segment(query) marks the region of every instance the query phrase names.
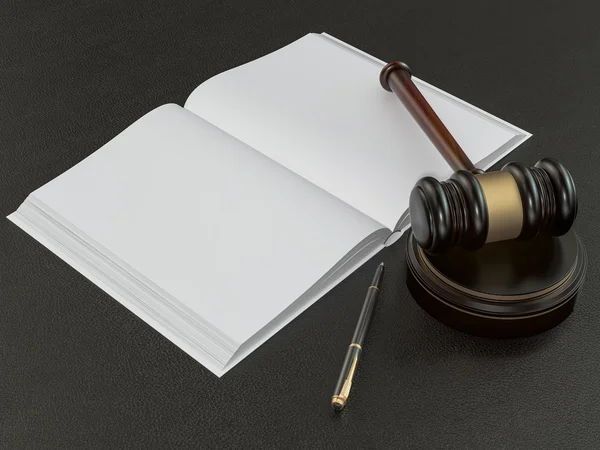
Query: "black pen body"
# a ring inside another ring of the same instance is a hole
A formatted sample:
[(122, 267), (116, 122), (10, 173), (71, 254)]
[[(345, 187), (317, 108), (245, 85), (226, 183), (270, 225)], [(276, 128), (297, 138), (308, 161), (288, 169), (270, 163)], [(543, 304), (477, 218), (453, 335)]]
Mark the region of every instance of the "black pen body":
[(357, 344), (362, 348), (374, 311), (379, 294), (379, 287), (375, 285), (371, 285), (368, 290), (354, 334), (352, 340), (352, 344)]
[(382, 262), (377, 269), (372, 284), (368, 288), (366, 296), (351, 343), (348, 348), (342, 367), (332, 398), (332, 406), (334, 410), (339, 411), (344, 407), (349, 394), (353, 379), (366, 335), (370, 323), (373, 315), (380, 290), (380, 285), (383, 274), (384, 267)]

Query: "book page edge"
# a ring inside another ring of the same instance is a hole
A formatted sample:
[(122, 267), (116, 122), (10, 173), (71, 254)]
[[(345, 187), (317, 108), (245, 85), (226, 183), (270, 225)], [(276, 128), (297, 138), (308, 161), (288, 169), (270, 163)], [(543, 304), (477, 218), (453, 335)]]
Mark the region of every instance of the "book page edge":
[(222, 367), (216, 364), (199, 349), (193, 347), (178, 336), (170, 331), (143, 310), (127, 300), (115, 290), (105, 283), (98, 277), (88, 270), (75, 259), (71, 257), (48, 239), (38, 232), (23, 219), (18, 210), (5, 217), (66, 263), (103, 291), (152, 328), (219, 378), (225, 373)]
[(277, 333), (298, 317), (311, 306), (321, 299), (325, 295), (377, 254), (386, 246), (382, 244), (374, 246), (374, 248), (352, 264), (336, 277), (335, 282), (326, 283), (308, 300), (300, 305), (294, 314), (279, 322), (268, 332), (258, 331), (263, 334), (250, 346), (246, 348), (240, 348), (223, 368), (223, 372), (226, 373), (232, 369), (250, 355), (267, 341), (274, 337)]
[[(488, 121), (493, 123), (502, 128), (509, 131), (515, 135), (522, 135), (526, 137), (522, 142), (532, 136), (532, 134), (480, 108), (457, 97), (414, 76), (412, 78), (416, 85), (425, 90), (444, 98), (462, 108), (468, 110), (478, 116)], [(351, 52), (379, 66), (385, 65), (385, 62), (326, 33), (317, 34), (326, 41)]]

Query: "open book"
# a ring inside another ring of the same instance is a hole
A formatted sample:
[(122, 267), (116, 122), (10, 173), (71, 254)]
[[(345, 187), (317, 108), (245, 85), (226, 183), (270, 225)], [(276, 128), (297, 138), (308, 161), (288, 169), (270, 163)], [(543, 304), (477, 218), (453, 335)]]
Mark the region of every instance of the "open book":
[[(409, 225), (407, 214), (409, 192), (420, 176), (428, 175), (446, 179), (452, 172), (398, 99), (380, 87), (378, 76), (384, 63), (325, 34), (310, 34), (276, 52), (213, 77), (194, 90), (183, 108), (171, 103), (151, 111), (83, 161), (30, 194), (10, 219), (218, 376), (222, 375), (385, 246), (393, 243)], [(484, 170), (531, 135), (417, 79), (412, 78), (471, 159)]]

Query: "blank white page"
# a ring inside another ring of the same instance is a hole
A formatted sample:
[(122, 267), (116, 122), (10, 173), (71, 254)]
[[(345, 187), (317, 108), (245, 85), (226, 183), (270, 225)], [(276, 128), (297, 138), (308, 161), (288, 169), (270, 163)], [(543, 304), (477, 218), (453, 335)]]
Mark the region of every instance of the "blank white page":
[(269, 322), (307, 290), (355, 246), (382, 226), (339, 200), (188, 111), (176, 105), (165, 105), (149, 113), (86, 159), (36, 191), (32, 195), (114, 255), (182, 303), (239, 345)]
[[(443, 179), (451, 175), (451, 170), (395, 95), (383, 90), (379, 83), (379, 73), (384, 63), (321, 35), (310, 34), (283, 48), (257, 60), (215, 76), (198, 87), (187, 100), (185, 107), (292, 170), (378, 221), (392, 229), (408, 205), (409, 192), (419, 177), (429, 174)], [(528, 137), (527, 133), (415, 79), (427, 99), (473, 161), (481, 161), (494, 152), (500, 150), (494, 157), (485, 161), (486, 167)]]

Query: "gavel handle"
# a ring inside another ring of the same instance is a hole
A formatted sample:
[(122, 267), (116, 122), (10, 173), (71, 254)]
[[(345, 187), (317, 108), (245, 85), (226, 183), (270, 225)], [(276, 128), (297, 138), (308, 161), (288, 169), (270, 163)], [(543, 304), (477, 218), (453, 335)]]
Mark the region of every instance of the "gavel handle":
[(473, 164), (415, 85), (411, 78), (412, 74), (409, 67), (403, 63), (396, 61), (387, 64), (380, 73), (380, 82), (383, 88), (396, 94), (427, 136), (454, 171), (461, 170), (467, 170), (471, 172), (480, 172)]

